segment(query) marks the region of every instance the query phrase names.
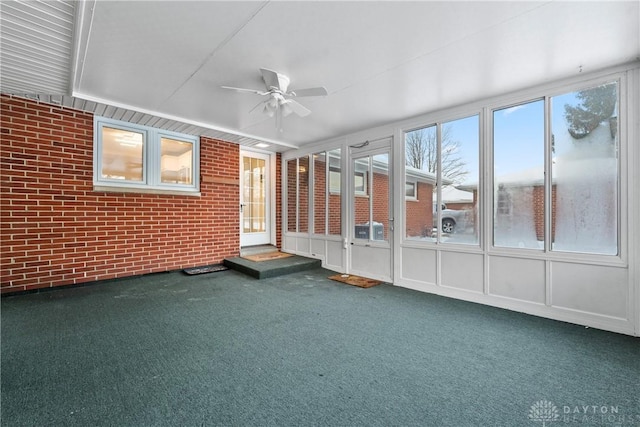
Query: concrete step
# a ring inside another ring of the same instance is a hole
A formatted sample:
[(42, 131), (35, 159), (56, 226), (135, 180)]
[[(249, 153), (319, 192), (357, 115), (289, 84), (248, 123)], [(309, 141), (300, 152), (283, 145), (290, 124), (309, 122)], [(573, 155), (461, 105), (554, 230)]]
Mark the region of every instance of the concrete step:
[(314, 269), (321, 267), (321, 260), (303, 257), (294, 255), (290, 257), (265, 261), (256, 262), (240, 257), (228, 258), (224, 260), (224, 265), (228, 267), (258, 279), (261, 279), (280, 276), (296, 272)]

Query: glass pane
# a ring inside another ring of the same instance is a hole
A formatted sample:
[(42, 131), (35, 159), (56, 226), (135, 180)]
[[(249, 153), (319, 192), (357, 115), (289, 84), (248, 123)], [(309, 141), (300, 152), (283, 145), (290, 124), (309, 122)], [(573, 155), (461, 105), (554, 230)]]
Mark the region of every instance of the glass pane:
[(166, 138), (161, 138), (161, 183), (192, 184), (193, 150), (193, 143)]
[(299, 196), (298, 201), (299, 206), (298, 221), (299, 221), (298, 228), (298, 232), (308, 232), (309, 214), (309, 158), (307, 156), (299, 158), (298, 171), (298, 184), (299, 188), (298, 195)]
[(328, 233), (331, 235), (341, 235), (341, 197), (340, 193), (341, 185), (341, 149), (337, 149), (328, 152), (330, 175), (330, 181), (328, 211), (328, 218), (329, 222)]
[(552, 124), (554, 165), (552, 173), (553, 177), (552, 250), (567, 251), (615, 255), (618, 251), (617, 231), (618, 227), (618, 157), (619, 138), (617, 119), (617, 83), (611, 83), (606, 85), (552, 97)]
[(298, 169), (297, 159), (292, 159), (287, 162), (287, 231), (293, 232), (297, 232), (297, 167)]
[(389, 204), (389, 190), (390, 186), (389, 177), (389, 154), (377, 154), (373, 156), (372, 161), (373, 179), (371, 184), (372, 188), (370, 195), (372, 206), (372, 211), (371, 240), (388, 240), (389, 220), (390, 215)]
[(243, 157), (243, 200), (244, 204), (243, 211), (243, 233), (249, 233), (266, 232), (266, 194), (265, 171), (266, 160), (258, 158)]
[(354, 175), (354, 179), (355, 191), (358, 193), (363, 194), (367, 194), (367, 177), (366, 173), (357, 173)]
[(251, 158), (247, 157), (243, 157), (243, 189), (242, 187), (243, 194), (243, 201), (244, 205), (242, 209), (243, 227), (243, 232), (248, 234), (251, 230), (251, 220), (249, 212), (248, 206), (251, 196)]
[(542, 100), (494, 111), (493, 116), (494, 172), (494, 200), (493, 204), (494, 222), (494, 245), (502, 247), (544, 249), (544, 102)]
[(442, 124), (442, 147), (441, 151), (442, 165), (442, 172), (441, 211), (441, 240), (449, 243), (474, 244), (479, 244), (478, 190), (479, 174), (479, 116), (474, 116)]
[(143, 167), (144, 137), (143, 133), (106, 127), (102, 127), (101, 164), (101, 178), (105, 179), (133, 181), (143, 182)]
[(415, 191), (416, 187), (416, 183), (412, 182), (406, 182), (405, 185), (405, 197), (414, 198), (416, 197), (416, 193)]
[(436, 235), (431, 233), (434, 225), (433, 206), (434, 191), (436, 187), (437, 148), (436, 127), (431, 126), (405, 133), (405, 182), (415, 182), (416, 199), (405, 199), (405, 226), (407, 239), (418, 240), (435, 241)]
[(326, 160), (327, 156), (325, 152), (313, 154), (314, 164), (314, 186), (313, 190), (314, 198), (314, 233), (319, 234), (326, 234), (327, 183), (326, 175), (327, 173), (327, 164)]
[(369, 198), (362, 191), (362, 178), (368, 176), (370, 164), (370, 158), (368, 157), (358, 158), (353, 160), (353, 180), (354, 189), (353, 193), (354, 201), (353, 199), (354, 212), (353, 210), (355, 228), (354, 229), (354, 237), (361, 239), (369, 239), (369, 235), (370, 229), (369, 225), (370, 219), (370, 211)]

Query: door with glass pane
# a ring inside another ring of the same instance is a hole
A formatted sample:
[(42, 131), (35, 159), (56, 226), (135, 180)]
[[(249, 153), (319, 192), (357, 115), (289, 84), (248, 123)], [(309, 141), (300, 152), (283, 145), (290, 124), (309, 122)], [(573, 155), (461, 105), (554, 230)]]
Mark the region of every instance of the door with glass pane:
[(269, 180), (270, 171), (268, 154), (245, 152), (241, 152), (240, 179), (240, 242), (242, 247), (264, 244), (269, 244), (271, 239), (270, 227)]
[(351, 217), (349, 235), (349, 273), (391, 282), (393, 222), (392, 207), (392, 183), (391, 140), (389, 139), (377, 143), (368, 150), (352, 148), (350, 154), (351, 179), (349, 185), (349, 193)]

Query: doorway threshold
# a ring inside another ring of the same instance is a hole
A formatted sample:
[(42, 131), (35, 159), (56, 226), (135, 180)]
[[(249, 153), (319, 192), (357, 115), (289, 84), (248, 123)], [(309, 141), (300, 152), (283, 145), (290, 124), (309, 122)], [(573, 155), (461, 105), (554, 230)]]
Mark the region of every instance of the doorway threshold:
[(241, 257), (260, 254), (268, 253), (272, 252), (276, 252), (279, 250), (276, 246), (269, 244), (260, 244), (262, 245), (244, 246), (240, 248), (240, 255)]

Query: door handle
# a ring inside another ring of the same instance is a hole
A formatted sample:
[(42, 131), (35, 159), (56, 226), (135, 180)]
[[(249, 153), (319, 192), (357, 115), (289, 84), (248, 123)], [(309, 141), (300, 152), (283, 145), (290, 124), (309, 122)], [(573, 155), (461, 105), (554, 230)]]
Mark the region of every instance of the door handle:
[(240, 206), (240, 213), (243, 213), (243, 209), (245, 205), (246, 204), (241, 203)]

